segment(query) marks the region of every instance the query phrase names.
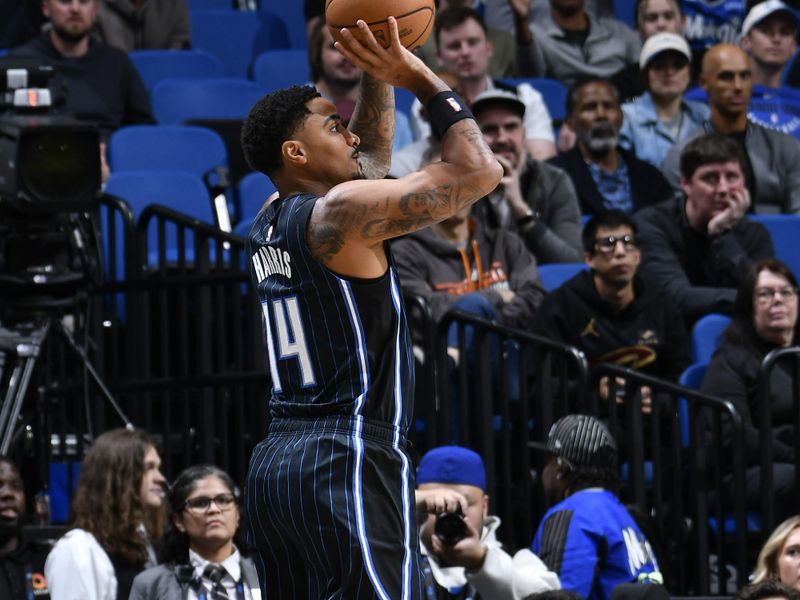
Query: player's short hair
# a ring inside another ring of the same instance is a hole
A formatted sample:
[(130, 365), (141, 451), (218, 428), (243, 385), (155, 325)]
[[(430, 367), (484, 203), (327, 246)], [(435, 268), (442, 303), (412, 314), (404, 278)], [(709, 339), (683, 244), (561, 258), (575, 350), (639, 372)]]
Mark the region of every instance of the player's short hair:
[(296, 132), (311, 113), (306, 105), (308, 101), (321, 96), (313, 86), (292, 86), (269, 94), (257, 102), (251, 109), (242, 126), (241, 141), (244, 154), (249, 165), (255, 170), (269, 174), (280, 168), (282, 164), (281, 151), (282, 144)]
[(622, 211), (616, 209), (603, 212), (591, 218), (585, 226), (582, 232), (582, 243), (584, 251), (588, 253), (593, 252), (598, 230), (602, 227), (603, 228), (611, 229), (624, 226), (629, 228), (635, 237), (638, 231), (634, 220), (630, 215)]
[(474, 8), (464, 5), (447, 6), (447, 8), (437, 13), (434, 24), (434, 33), (437, 46), (439, 45), (441, 31), (447, 29), (451, 29), (459, 26), (471, 19), (477, 22), (481, 27), (485, 35), (488, 35), (488, 30), (485, 22), (483, 18)]
[(745, 173), (746, 160), (741, 146), (732, 138), (716, 133), (710, 133), (694, 138), (684, 148), (680, 157), (680, 168), (681, 176), (687, 180), (691, 179), (697, 169), (709, 164), (726, 163), (732, 161), (738, 161), (743, 174)]

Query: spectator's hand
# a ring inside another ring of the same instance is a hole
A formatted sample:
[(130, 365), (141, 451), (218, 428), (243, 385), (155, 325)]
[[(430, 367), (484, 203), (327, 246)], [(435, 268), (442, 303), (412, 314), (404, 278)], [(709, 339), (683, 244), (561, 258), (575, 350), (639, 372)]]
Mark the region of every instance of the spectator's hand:
[(392, 17), (389, 17), (389, 48), (383, 48), (376, 40), (365, 21), (357, 20), (359, 35), (363, 42), (358, 41), (346, 27), (340, 30), (341, 41), (335, 42), (335, 47), (355, 66), (372, 76), (391, 85), (404, 88), (416, 93), (420, 84), (436, 78), (419, 58), (400, 44), (397, 21)]
[(751, 201), (748, 189), (744, 187), (733, 191), (727, 196), (726, 201), (727, 205), (725, 209), (715, 215), (708, 223), (707, 232), (710, 235), (718, 234), (731, 229), (735, 224), (739, 222), (750, 206)]
[(652, 413), (652, 394), (650, 386), (642, 386), (640, 390), (641, 394), (642, 413), (648, 415)]
[(520, 176), (525, 164), (524, 156), (520, 162), (520, 166), (515, 168), (507, 158), (495, 153), (495, 157), (503, 168), (504, 174), (500, 181), (500, 185), (503, 190), (504, 198), (510, 208), (513, 219), (518, 219), (524, 217), (530, 209), (522, 196), (520, 184)]
[(468, 500), (460, 493), (448, 488), (434, 488), (423, 490), (416, 489), (415, 494), (416, 506), (418, 513), (438, 514), (445, 512), (455, 512), (459, 506), (464, 507), (468, 506)]
[(507, 0), (510, 6), (514, 17), (522, 21), (527, 21), (530, 12), (531, 0)]
[(499, 289), (495, 290), (501, 297), (504, 303), (508, 303), (512, 301), (515, 296), (515, 292), (510, 289), (505, 288), (503, 289)]
[(110, 175), (110, 168), (107, 161), (107, 144), (104, 142), (100, 142), (99, 148), (100, 156), (101, 178), (101, 183), (104, 184), (106, 183)]
[(462, 540), (451, 546), (444, 544), (436, 534), (431, 536), (432, 554), (442, 561), (450, 565), (463, 567), (471, 571), (479, 570), (483, 565), (487, 551), (480, 538), (480, 534), (465, 520), (467, 534)]
[(572, 149), (576, 143), (576, 136), (573, 130), (565, 123), (560, 127), (556, 145), (559, 152), (566, 152)]
[[(643, 386), (640, 388), (642, 411), (643, 414), (651, 414), (652, 410), (652, 394), (650, 386)], [(625, 379), (620, 377), (615, 377), (616, 386), (615, 387), (616, 399), (615, 397), (616, 404), (621, 405), (625, 403)], [(609, 388), (609, 377), (602, 377), (599, 383), (599, 394), (602, 400), (608, 400)]]

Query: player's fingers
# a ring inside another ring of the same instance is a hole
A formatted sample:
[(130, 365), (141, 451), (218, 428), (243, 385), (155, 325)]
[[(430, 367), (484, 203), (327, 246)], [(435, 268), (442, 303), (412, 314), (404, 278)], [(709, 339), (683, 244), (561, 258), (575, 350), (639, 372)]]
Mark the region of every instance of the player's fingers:
[(355, 37), (351, 31), (346, 28), (342, 28), (339, 32), (341, 37), (341, 41), (336, 41), (334, 45), (345, 57), (349, 61), (355, 66), (363, 70), (373, 67), (376, 59), (374, 52)]
[(396, 53), (401, 52), (403, 48), (399, 35), (399, 31), (396, 19), (392, 16), (388, 17), (389, 37), (389, 47), (391, 51)]
[(376, 40), (373, 33), (364, 20), (358, 20), (356, 24), (359, 29), (361, 37), (361, 43), (365, 46), (375, 55), (379, 57), (386, 51)]

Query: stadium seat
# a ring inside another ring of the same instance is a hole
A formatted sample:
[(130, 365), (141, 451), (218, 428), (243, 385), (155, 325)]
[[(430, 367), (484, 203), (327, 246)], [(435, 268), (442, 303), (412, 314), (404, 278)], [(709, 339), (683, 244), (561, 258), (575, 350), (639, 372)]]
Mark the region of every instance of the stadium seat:
[(291, 48), (300, 49), (306, 49), (308, 45), (307, 32), (307, 24), (302, 2), (296, 1), (286, 2), (282, 0), (261, 0), (261, 7), (281, 17), (287, 27)]
[(130, 58), (140, 75), (148, 91), (152, 89), (157, 83), (165, 79), (195, 79), (223, 77), (225, 73), (225, 68), (221, 60), (209, 52), (194, 49), (192, 50), (136, 50), (129, 53)]
[(623, 22), (633, 29), (636, 30), (635, 14), (638, 3), (634, 0), (614, 0), (613, 5), (614, 18)]
[(772, 237), (776, 257), (785, 263), (796, 277), (800, 277), (800, 246), (798, 242), (800, 238), (800, 215), (776, 214), (772, 215), (752, 215), (752, 219), (760, 223), (766, 227)]
[(517, 86), (522, 83), (528, 83), (537, 91), (542, 95), (544, 102), (553, 121), (555, 126), (559, 125), (566, 117), (566, 108), (567, 88), (560, 82), (554, 79), (542, 78), (515, 78), (502, 80), (506, 83)]
[(411, 108), (416, 98), (413, 93), (402, 88), (394, 88), (395, 96), (395, 102), (396, 110), (402, 112), (409, 117), (411, 116)]
[(551, 263), (538, 266), (538, 269), (541, 282), (546, 291), (550, 292), (556, 289), (579, 272), (589, 267), (584, 263)]
[(703, 317), (696, 322), (692, 328), (691, 334), (692, 356), (694, 363), (708, 364), (714, 352), (719, 345), (723, 331), (727, 328), (731, 321), (731, 318), (725, 315), (717, 314), (710, 314)]
[(276, 189), (269, 177), (259, 172), (252, 172), (241, 179), (237, 187), (238, 191), (240, 214), (240, 219), (244, 221), (252, 222), (266, 200)]
[(227, 163), (226, 147), (223, 141), (214, 131), (201, 127), (182, 125), (139, 125), (122, 128), (113, 133), (109, 141), (108, 154), (109, 165), (112, 172), (146, 170), (176, 170), (187, 171), (204, 178), (208, 174), (220, 167), (226, 167)]
[[(686, 368), (680, 376), (678, 382), (682, 386), (695, 390), (699, 390), (707, 368), (707, 363), (695, 363)], [(689, 447), (690, 434), (689, 425), (689, 409), (685, 398), (678, 398), (678, 405), (681, 441), (684, 448)]]
[(190, 10), (192, 41), (194, 47), (212, 53), (220, 59), (225, 67), (226, 74), (231, 77), (247, 78), (252, 63), (259, 54), (269, 49), (289, 47), (289, 38), (286, 25), (280, 17), (267, 11), (199, 10)]
[(303, 49), (276, 49), (266, 51), (258, 56), (253, 65), (253, 80), (267, 92), (272, 91), (293, 85), (304, 85), (310, 81), (308, 57), (307, 51)]
[(243, 119), (247, 114), (254, 103), (264, 95), (264, 90), (254, 82), (243, 79), (218, 78), (214, 79), (192, 80), (169, 79), (162, 81), (155, 86), (151, 93), (152, 110), (159, 124), (179, 124), (192, 119)]
[[(123, 171), (111, 174), (105, 186), (105, 193), (125, 200), (130, 206), (137, 221), (145, 207), (156, 204), (164, 206), (209, 224), (214, 224), (214, 214), (210, 197), (205, 185), (199, 176), (185, 171), (158, 170), (160, 171)], [(156, 264), (158, 260), (156, 223), (152, 221), (148, 231), (147, 251), (149, 264)], [(166, 227), (166, 238), (167, 260), (172, 261), (176, 260), (178, 255), (178, 237), (175, 227)], [(188, 261), (192, 261), (194, 254), (194, 239), (190, 233), (185, 236), (185, 255)]]

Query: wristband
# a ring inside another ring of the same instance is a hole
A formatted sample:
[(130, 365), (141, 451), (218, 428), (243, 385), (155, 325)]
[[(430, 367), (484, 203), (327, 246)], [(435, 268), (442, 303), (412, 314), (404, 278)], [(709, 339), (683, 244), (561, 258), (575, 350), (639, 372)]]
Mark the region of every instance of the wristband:
[(428, 118), (435, 136), (439, 139), (442, 139), (446, 131), (454, 124), (463, 119), (472, 119), (474, 118), (471, 112), (467, 107), (464, 101), (454, 91), (445, 91), (437, 93), (428, 103), (426, 107)]
[(523, 228), (534, 222), (535, 216), (533, 212), (529, 210), (527, 214), (515, 220), (518, 228)]

